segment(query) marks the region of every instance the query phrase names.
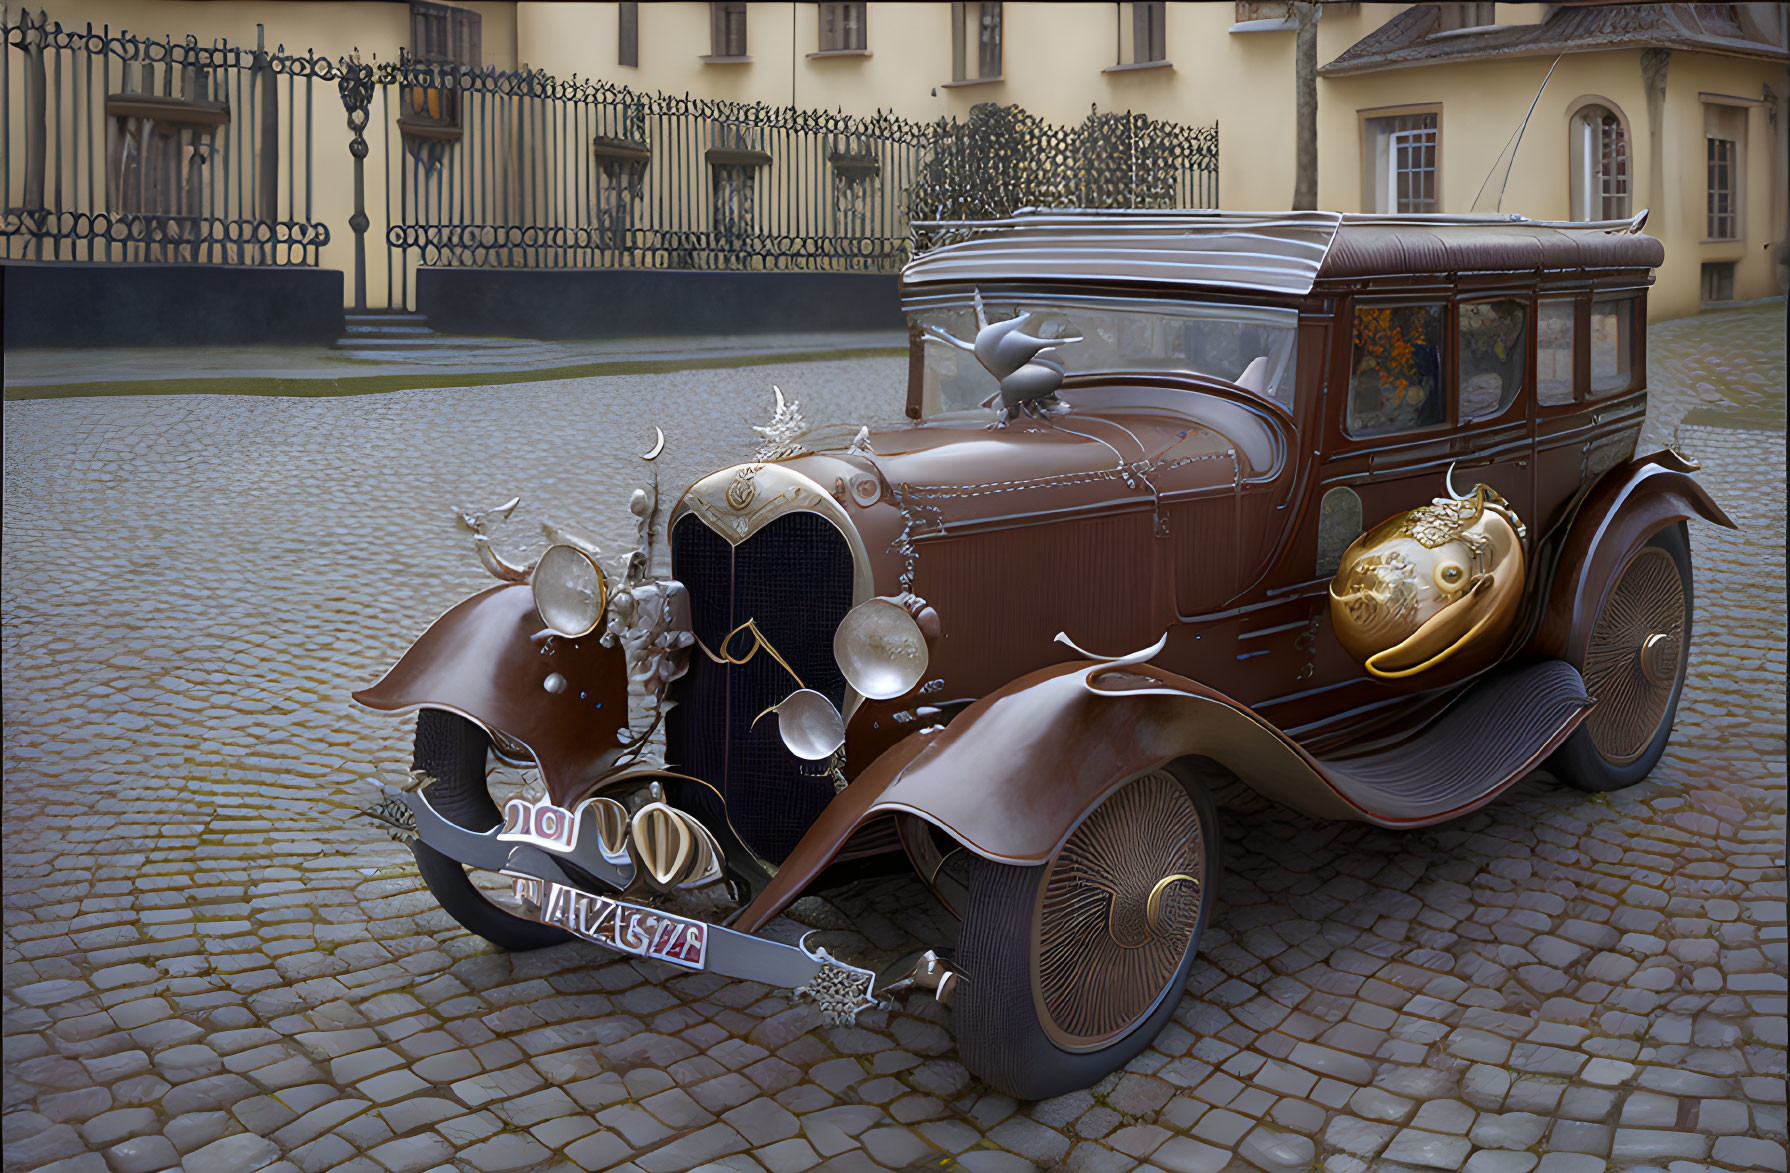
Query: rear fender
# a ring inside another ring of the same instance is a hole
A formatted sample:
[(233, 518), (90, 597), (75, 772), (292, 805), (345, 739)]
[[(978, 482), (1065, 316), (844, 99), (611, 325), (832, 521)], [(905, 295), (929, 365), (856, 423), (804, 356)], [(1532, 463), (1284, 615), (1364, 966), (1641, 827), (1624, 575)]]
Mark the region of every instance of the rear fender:
[(454, 712), (525, 746), (538, 764), (548, 793), (556, 804), (569, 807), (613, 764), (623, 750), (616, 737), (628, 721), (626, 660), (623, 649), (603, 647), (595, 634), (573, 641), (545, 632), (528, 585), (510, 583), (488, 589), (456, 605), (431, 625), (380, 681), (352, 696), (370, 709), (396, 713), (427, 707)]
[(1369, 817), (1330, 786), (1320, 765), (1288, 738), (1237, 701), (1188, 679), (1148, 665), (1119, 665), (1081, 661), (1053, 666), (1028, 675), (970, 706), (942, 731), (911, 734), (871, 765), (825, 811), (735, 926), (751, 932), (801, 893), (855, 829), (878, 817), (909, 814), (930, 823), (979, 856), (1011, 865), (1036, 865), (1048, 860), (1090, 809), (1135, 775), (1193, 755), (1213, 758), (1261, 794), (1305, 813), (1330, 820)]
[(1636, 551), (1663, 528), (1696, 517), (1733, 529), (1735, 524), (1691, 475), (1699, 466), (1670, 451), (1663, 451), (1620, 465), (1606, 473), (1572, 517), (1547, 593), (1546, 608), (1527, 651), (1533, 654), (1579, 664), (1595, 613), (1613, 581)]

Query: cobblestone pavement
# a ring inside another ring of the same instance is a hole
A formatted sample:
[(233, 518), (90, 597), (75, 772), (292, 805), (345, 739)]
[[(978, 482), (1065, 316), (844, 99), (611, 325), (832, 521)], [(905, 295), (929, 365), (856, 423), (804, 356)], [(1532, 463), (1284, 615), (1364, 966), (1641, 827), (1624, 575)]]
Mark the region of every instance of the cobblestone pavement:
[[(1649, 781), (1616, 795), (1589, 797), (1536, 775), (1472, 817), (1416, 833), (1316, 823), (1270, 810), (1228, 810), (1225, 894), (1174, 1022), (1129, 1068), (1087, 1092), (1021, 1105), (979, 1086), (954, 1059), (946, 1011), (923, 999), (836, 1029), (778, 990), (665, 971), (578, 943), (518, 956), (494, 953), (435, 909), (404, 852), (355, 815), (375, 767), (403, 762), (407, 730), (348, 703), (433, 614), (486, 582), (444, 507), (526, 493), (520, 535), (542, 517), (578, 518), (616, 545), (652, 423), (672, 432), (662, 475), (675, 486), (742, 451), (776, 381), (818, 421), (884, 418), (896, 411), (901, 361), (875, 359), (325, 400), (152, 397), (5, 404), (4, 1167), (85, 1171), (411, 1171), (764, 1169), (1171, 1170), (1466, 1170), (1481, 1173), (1785, 1169), (1784, 449), (1779, 433), (1691, 425), (1682, 434), (1741, 531), (1692, 526), (1699, 581), (1692, 675), (1671, 749)], [(1652, 333), (1656, 420), (1663, 426), (1710, 397), (1783, 403), (1782, 307), (1659, 326)], [(889, 879), (839, 898), (879, 944), (933, 912), (915, 885)]]

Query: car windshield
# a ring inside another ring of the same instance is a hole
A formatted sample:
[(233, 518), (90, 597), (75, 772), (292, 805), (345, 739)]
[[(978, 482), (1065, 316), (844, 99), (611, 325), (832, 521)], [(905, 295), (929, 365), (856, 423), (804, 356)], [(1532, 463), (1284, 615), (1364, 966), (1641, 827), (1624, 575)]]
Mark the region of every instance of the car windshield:
[[(1068, 375), (1091, 372), (1187, 373), (1217, 378), (1293, 409), (1297, 312), (1290, 309), (1210, 304), (1107, 302), (1092, 299), (1008, 300), (985, 300), (986, 320), (998, 323), (1024, 311), (1031, 315), (1023, 330), (1038, 337), (1074, 339), (1052, 349)], [(922, 333), (923, 415), (988, 408), (999, 391), (998, 381), (970, 353), (936, 336), (942, 333), (965, 344), (975, 341), (978, 325), (973, 304), (921, 308), (910, 315)]]

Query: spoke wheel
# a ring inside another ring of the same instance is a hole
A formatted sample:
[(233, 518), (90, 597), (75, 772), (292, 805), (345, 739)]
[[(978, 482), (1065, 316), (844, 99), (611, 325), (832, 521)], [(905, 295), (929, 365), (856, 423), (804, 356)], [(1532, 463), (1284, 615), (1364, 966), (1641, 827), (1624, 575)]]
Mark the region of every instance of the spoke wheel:
[(1635, 554), (1608, 589), (1593, 620), (1577, 665), (1596, 706), (1550, 761), (1549, 769), (1572, 786), (1595, 792), (1618, 790), (1639, 782), (1651, 771), (1666, 747), (1687, 672), (1692, 626), (1693, 587), (1688, 539), (1682, 523), (1660, 532)]
[(1638, 758), (1651, 742), (1673, 698), (1688, 650), (1686, 592), (1676, 562), (1659, 546), (1647, 546), (1630, 562), (1601, 609), (1589, 640), (1583, 673), (1588, 690), (1599, 702), (1584, 723), (1598, 752), (1613, 764), (1625, 764)]
[(1096, 1050), (1131, 1032), (1148, 1013), (1183, 960), (1198, 917), (1207, 875), (1198, 813), (1181, 783), (1163, 771), (1140, 777), (1087, 817), (1048, 865), (1039, 892), (1034, 929), (1039, 944), (1034, 969), (1034, 995), (1045, 1031), (1056, 1045), (1070, 1051)]
[(1001, 1091), (1021, 1099), (1041, 1099), (1090, 1086), (1143, 1050), (1162, 1029), (1180, 1002), (1218, 875), (1216, 821), (1209, 799), (1175, 773), (1161, 769), (1135, 776), (1087, 814), (1052, 858), (1037, 866), (1011, 866), (971, 856), (961, 938), (952, 964), (964, 977), (953, 1003), (959, 1055), (966, 1066)]

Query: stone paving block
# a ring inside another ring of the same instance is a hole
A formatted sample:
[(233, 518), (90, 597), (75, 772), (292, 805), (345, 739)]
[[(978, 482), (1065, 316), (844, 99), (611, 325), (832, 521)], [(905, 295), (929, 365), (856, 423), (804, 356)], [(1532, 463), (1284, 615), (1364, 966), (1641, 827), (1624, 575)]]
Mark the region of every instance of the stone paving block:
[(172, 1142), (160, 1134), (139, 1136), (120, 1142), (107, 1150), (105, 1158), (116, 1173), (148, 1173), (176, 1166), (180, 1158)]
[(185, 1173), (252, 1173), (271, 1164), (279, 1158), (280, 1148), (268, 1139), (244, 1133), (240, 1133), (210, 1143), (185, 1155), (180, 1166)]
[(446, 1161), (454, 1155), (454, 1148), (438, 1135), (426, 1132), (389, 1141), (368, 1151), (367, 1156), (392, 1173), (419, 1173)]
[(507, 1132), (498, 1134), (460, 1151), (456, 1158), (482, 1173), (502, 1173), (509, 1170), (525, 1169), (540, 1163), (551, 1156), (551, 1151), (527, 1135)]
[(603, 1170), (621, 1164), (635, 1151), (635, 1147), (616, 1132), (602, 1130), (567, 1144), (563, 1153), (580, 1168), (587, 1170)]
[(770, 1173), (803, 1173), (819, 1164), (821, 1159), (808, 1142), (800, 1138), (793, 1138), (757, 1149), (755, 1155), (761, 1165)]
[(761, 1147), (796, 1135), (800, 1129), (795, 1116), (776, 1101), (766, 1098), (756, 1098), (725, 1113), (722, 1119), (737, 1131), (755, 1147)]
[(636, 1155), (633, 1163), (647, 1173), (684, 1173), (725, 1156), (745, 1151), (749, 1146), (746, 1141), (727, 1124), (718, 1123), (687, 1133), (649, 1151)]

